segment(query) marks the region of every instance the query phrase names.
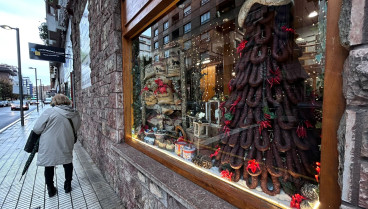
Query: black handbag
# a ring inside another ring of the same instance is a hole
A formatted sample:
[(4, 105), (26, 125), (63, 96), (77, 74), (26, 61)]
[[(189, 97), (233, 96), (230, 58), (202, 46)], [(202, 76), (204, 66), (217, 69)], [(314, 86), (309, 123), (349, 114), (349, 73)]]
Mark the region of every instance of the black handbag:
[(70, 123), (73, 130), (74, 138), (74, 143), (78, 142), (77, 141), (77, 137), (73, 123), (71, 119), (69, 117), (68, 120)]
[(36, 146), (36, 144), (40, 137), (40, 134), (37, 134), (32, 130), (27, 140), (26, 144), (24, 148), (24, 151), (28, 152), (26, 153), (30, 153), (34, 150), (32, 149), (36, 149), (36, 152), (38, 152), (38, 146)]

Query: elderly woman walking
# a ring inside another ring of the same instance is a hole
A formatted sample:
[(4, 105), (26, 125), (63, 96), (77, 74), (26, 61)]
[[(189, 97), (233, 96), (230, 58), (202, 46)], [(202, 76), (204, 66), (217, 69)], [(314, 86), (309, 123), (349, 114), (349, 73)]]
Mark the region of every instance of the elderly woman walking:
[(55, 188), (53, 179), (54, 177), (54, 166), (59, 165), (63, 165), (65, 173), (64, 191), (68, 194), (71, 190), (71, 186), (73, 166), (72, 162), (73, 158), (73, 149), (76, 138), (75, 137), (76, 131), (80, 128), (81, 120), (78, 112), (71, 107), (71, 102), (64, 94), (58, 94), (53, 97), (52, 102), (53, 107), (46, 109), (37, 120), (33, 130), (37, 134), (41, 134), (39, 144), (37, 166), (45, 166), (45, 171), (44, 173), (49, 197), (53, 196), (57, 193), (57, 189)]

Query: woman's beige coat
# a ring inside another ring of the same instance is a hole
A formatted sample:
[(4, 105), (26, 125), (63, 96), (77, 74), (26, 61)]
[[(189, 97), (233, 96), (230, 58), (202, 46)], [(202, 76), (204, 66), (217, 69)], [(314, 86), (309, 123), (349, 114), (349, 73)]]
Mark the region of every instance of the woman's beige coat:
[(74, 137), (72, 128), (67, 118), (71, 118), (76, 132), (80, 128), (81, 120), (78, 111), (74, 111), (71, 107), (67, 106), (56, 106), (51, 108), (46, 109), (37, 120), (33, 130), (37, 134), (41, 134), (40, 138), (38, 154), (37, 165), (40, 166), (52, 166), (66, 164), (71, 163), (73, 158)]

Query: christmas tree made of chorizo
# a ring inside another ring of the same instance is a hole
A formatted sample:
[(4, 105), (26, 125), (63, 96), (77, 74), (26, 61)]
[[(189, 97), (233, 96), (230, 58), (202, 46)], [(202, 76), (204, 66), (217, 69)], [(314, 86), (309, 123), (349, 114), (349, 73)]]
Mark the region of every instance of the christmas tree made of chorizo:
[(313, 101), (307, 100), (304, 89), (304, 83), (308, 76), (297, 59), (303, 54), (294, 41), (296, 35), (292, 26), (293, 18), (291, 14), (292, 3), (281, 6), (259, 6), (262, 17), (255, 21), (248, 17), (243, 26), (246, 30), (243, 40), (237, 48), (240, 58), (235, 69), (236, 76), (230, 81), (228, 87), (231, 93), (228, 99), (221, 104), (223, 115), (221, 132), (224, 136), (220, 142), (220, 153), (215, 157), (221, 171), (225, 165), (231, 165), (232, 181), (239, 181), (242, 175), (249, 188), (254, 189), (260, 184), (263, 192), (272, 196), (280, 193), (281, 184), (286, 185), (291, 184), (298, 191), (305, 182), (317, 182), (315, 164), (319, 159), (319, 149), (320, 137), (315, 125)]

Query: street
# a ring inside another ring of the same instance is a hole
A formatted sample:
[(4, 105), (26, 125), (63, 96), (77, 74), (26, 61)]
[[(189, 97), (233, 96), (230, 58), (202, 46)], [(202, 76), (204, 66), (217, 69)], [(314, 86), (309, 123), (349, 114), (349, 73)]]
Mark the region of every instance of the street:
[[(11, 111), (11, 107), (9, 106), (7, 107), (0, 107), (0, 130), (13, 122), (20, 118), (20, 112), (19, 110), (13, 111)], [(24, 110), (24, 115), (25, 115), (32, 111), (36, 109), (38, 107), (35, 105), (30, 105), (30, 106), (29, 110), (25, 111)], [(39, 108), (42, 108), (40, 104)], [(44, 107), (45, 109), (45, 106)]]

